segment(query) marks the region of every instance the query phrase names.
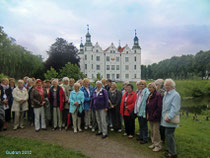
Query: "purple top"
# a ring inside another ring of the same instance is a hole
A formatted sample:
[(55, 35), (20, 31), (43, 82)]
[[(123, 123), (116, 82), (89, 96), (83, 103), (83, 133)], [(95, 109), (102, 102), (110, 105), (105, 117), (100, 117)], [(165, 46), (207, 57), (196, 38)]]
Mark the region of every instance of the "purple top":
[(108, 108), (108, 94), (106, 90), (104, 89), (102, 89), (98, 94), (98, 96), (96, 90), (95, 92), (94, 90), (93, 95), (91, 103), (91, 108), (94, 110), (98, 110)]

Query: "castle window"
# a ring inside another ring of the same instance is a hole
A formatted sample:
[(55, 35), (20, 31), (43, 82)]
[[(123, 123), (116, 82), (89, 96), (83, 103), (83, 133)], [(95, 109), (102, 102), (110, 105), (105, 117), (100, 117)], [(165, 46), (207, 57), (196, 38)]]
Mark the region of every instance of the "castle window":
[(136, 74), (134, 74), (134, 78), (136, 78)]
[(96, 61), (100, 61), (100, 56), (96, 56)]
[(119, 57), (116, 57), (116, 62), (119, 62)]
[(112, 78), (114, 81), (115, 77), (115, 74), (112, 74)]
[(87, 55), (85, 55), (85, 60), (87, 60)]
[(129, 70), (129, 65), (125, 65), (125, 70)]
[(110, 61), (110, 57), (108, 55), (106, 58), (106, 61)]
[(134, 58), (134, 61), (136, 61), (136, 55)]
[(125, 78), (128, 79), (129, 78), (129, 74), (125, 74)]
[(110, 65), (107, 65), (107, 70), (110, 70)]
[(93, 60), (93, 55), (91, 55), (91, 60)]
[(87, 64), (85, 64), (85, 68), (87, 71)]
[(107, 79), (110, 79), (110, 74), (107, 74)]
[(112, 65), (111, 68), (113, 70), (115, 70), (115, 65)]
[(129, 62), (129, 57), (125, 57), (125, 62)]
[(134, 70), (136, 70), (136, 65), (134, 65)]
[(98, 54), (98, 49), (96, 51)]
[(116, 74), (116, 78), (119, 79), (120, 78), (120, 74)]
[(100, 70), (100, 65), (96, 65), (96, 70)]
[(91, 66), (92, 70), (93, 68), (93, 63)]
[(116, 70), (119, 70), (120, 69), (119, 65), (116, 65)]

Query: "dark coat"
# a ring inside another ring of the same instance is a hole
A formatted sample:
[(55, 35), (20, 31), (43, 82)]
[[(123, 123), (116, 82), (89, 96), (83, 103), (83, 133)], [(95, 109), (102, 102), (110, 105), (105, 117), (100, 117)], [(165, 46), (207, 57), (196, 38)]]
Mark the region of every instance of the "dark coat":
[(47, 104), (47, 99), (46, 98), (48, 97), (46, 89), (43, 88), (43, 99), (41, 99), (41, 95), (40, 94), (36, 88), (33, 88), (30, 96), (31, 102), (34, 107), (35, 108), (39, 108), (43, 106), (41, 104), (44, 100)]
[[(8, 100), (8, 104), (10, 108), (11, 108), (13, 101), (13, 97), (12, 92), (13, 90), (10, 86), (9, 88), (5, 90), (5, 94), (6, 94)], [(15, 88), (15, 87), (14, 86), (14, 88)]]
[(122, 93), (120, 91), (116, 90), (113, 94), (110, 90), (108, 93), (109, 99), (112, 105), (116, 108), (120, 108), (121, 101), (122, 95)]
[(96, 110), (98, 110), (108, 108), (108, 101), (109, 97), (108, 99), (108, 94), (106, 90), (105, 89), (101, 89), (103, 90), (98, 94), (98, 97), (96, 91), (93, 92), (93, 96), (91, 102), (91, 109)]
[[(146, 102), (147, 103), (146, 108), (147, 119), (150, 121), (160, 121), (161, 117), (162, 105), (162, 97), (160, 93), (156, 91), (154, 91), (151, 97), (149, 96)], [(151, 93), (150, 94), (151, 96)]]
[[(63, 89), (59, 86), (57, 88), (57, 92), (56, 90), (57, 94), (57, 99), (58, 107), (60, 107), (60, 110), (64, 110), (64, 106), (65, 96)], [(54, 95), (53, 97), (54, 93), (53, 88), (55, 87), (51, 87), (49, 93), (48, 97), (49, 99), (51, 108), (53, 107)]]

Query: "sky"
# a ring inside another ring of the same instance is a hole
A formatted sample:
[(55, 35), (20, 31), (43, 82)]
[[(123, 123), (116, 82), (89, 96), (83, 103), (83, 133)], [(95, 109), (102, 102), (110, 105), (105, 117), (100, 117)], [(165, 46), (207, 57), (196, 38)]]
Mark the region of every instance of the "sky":
[(93, 45), (97, 42), (104, 50), (113, 42), (117, 48), (120, 40), (122, 46), (127, 44), (131, 49), (133, 45), (134, 31), (136, 29), (142, 51), (142, 64), (151, 64), (175, 56), (180, 56), (184, 54), (195, 54), (201, 50), (210, 50), (210, 0), (0, 0), (0, 26), (4, 26), (4, 31), (11, 37), (16, 38), (16, 43), (21, 45), (33, 53), (42, 55), (45, 60), (48, 57), (46, 52), (55, 41), (57, 37), (61, 37), (74, 44), (79, 49), (80, 39), (82, 37), (84, 43), (87, 30), (87, 23), (90, 27), (90, 32)]

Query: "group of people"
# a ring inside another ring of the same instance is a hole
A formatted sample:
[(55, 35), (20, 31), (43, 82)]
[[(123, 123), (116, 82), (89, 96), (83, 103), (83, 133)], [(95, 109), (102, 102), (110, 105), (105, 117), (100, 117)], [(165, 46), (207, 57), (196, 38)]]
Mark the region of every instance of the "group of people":
[[(15, 79), (11, 78), (12, 79), (3, 78), (1, 82), (0, 91), (1, 100), (0, 103), (0, 127), (7, 131), (7, 123), (13, 121), (14, 125), (13, 129), (24, 128), (24, 119), (27, 118), (31, 126), (34, 126), (36, 133), (41, 130), (45, 130), (50, 127), (54, 130), (70, 129), (72, 126), (74, 133), (89, 129), (93, 132), (97, 131), (95, 135), (100, 136), (104, 139), (108, 136), (108, 131), (115, 131), (120, 132), (124, 131), (123, 135), (133, 139), (135, 132), (135, 120), (138, 119), (139, 127), (139, 133), (137, 139), (142, 144), (148, 143), (149, 134), (152, 144), (148, 147), (155, 152), (162, 150), (162, 143), (165, 141), (167, 145), (167, 152), (166, 157), (175, 157), (177, 156), (174, 132), (178, 124), (177, 120), (179, 115), (181, 100), (179, 93), (175, 89), (175, 82), (171, 79), (164, 80), (160, 79), (148, 84), (143, 80), (136, 82), (137, 90), (138, 91), (134, 92), (134, 86), (127, 81), (123, 83), (123, 88), (120, 90), (117, 89), (117, 84), (108, 79), (109, 80), (96, 81), (96, 86), (92, 87), (88, 78), (75, 82), (75, 80), (65, 77), (59, 80), (55, 79), (43, 81), (39, 79), (25, 77), (23, 80), (18, 80), (16, 85)], [(148, 130), (148, 121), (150, 125), (150, 135)]]

